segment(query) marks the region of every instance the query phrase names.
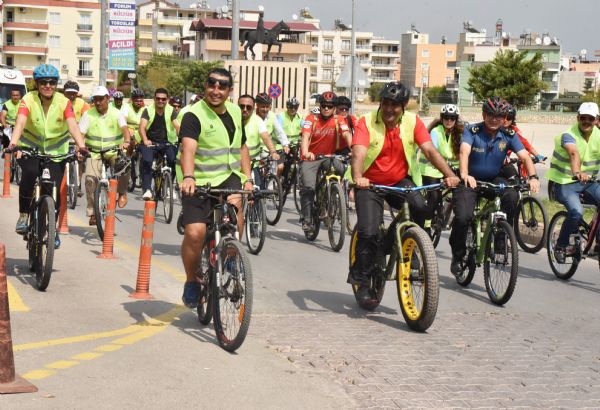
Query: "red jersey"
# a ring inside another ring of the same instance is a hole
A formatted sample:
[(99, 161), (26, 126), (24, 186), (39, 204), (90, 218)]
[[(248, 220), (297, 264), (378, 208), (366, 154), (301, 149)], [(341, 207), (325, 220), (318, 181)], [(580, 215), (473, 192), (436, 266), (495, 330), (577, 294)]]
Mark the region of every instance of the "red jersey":
[(523, 145), (528, 152), (531, 153), (532, 147), (532, 146), (527, 139), (523, 136), (522, 132), (518, 129), (516, 125), (513, 125), (512, 128), (518, 136)]
[[(63, 116), (65, 120), (68, 118), (75, 118), (75, 116), (72, 105), (71, 101), (68, 101), (64, 111)], [(26, 116), (27, 118), (29, 115), (29, 109), (25, 103), (22, 99), (20, 105), (18, 112), (18, 114), (21, 114)]]
[[(405, 137), (414, 139), (415, 143), (419, 146), (432, 140), (423, 122), (417, 116), (414, 132), (412, 136), (404, 136), (400, 135), (400, 127), (396, 127), (392, 129), (386, 129), (386, 132), (383, 146), (379, 155), (363, 175), (373, 183), (382, 185), (391, 186), (396, 184), (407, 176), (409, 167), (404, 152), (404, 148), (401, 139)], [(368, 148), (370, 143), (370, 135), (364, 117), (362, 117), (355, 126), (352, 145), (360, 145)]]
[[(344, 141), (343, 132), (349, 131), (348, 125), (345, 119), (337, 115), (333, 115), (325, 121), (320, 114), (309, 114), (303, 122), (302, 133), (310, 133), (310, 142), (308, 150), (316, 155), (320, 154), (325, 155), (329, 155), (334, 154), (337, 150), (341, 148)], [(348, 145), (344, 143), (344, 146)]]

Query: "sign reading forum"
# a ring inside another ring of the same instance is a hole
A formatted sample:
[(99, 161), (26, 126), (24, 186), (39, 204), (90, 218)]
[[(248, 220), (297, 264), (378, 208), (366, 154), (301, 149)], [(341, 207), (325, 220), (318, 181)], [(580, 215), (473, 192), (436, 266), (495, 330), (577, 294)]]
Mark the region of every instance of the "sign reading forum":
[(109, 5), (109, 36), (108, 43), (109, 53), (108, 70), (135, 70), (135, 27), (136, 5), (135, 0), (110, 0)]

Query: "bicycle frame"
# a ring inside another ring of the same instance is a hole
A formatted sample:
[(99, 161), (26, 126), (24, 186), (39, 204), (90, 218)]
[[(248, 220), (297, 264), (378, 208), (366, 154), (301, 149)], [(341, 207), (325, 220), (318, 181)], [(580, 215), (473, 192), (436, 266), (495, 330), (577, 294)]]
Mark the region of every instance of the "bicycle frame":
[[(506, 214), (500, 211), (500, 197), (498, 195), (492, 200), (480, 198), (477, 204), (473, 220), (475, 224), (475, 236), (474, 240), (477, 251), (476, 254), (476, 265), (479, 266), (484, 262), (485, 250), (482, 244), (486, 244), (492, 229), (492, 224), (496, 222), (498, 219), (502, 219), (506, 220)], [(483, 232), (481, 231), (482, 225), (482, 221), (487, 219), (487, 223)], [(483, 205), (482, 209), (478, 210), (481, 206), (482, 201)]]

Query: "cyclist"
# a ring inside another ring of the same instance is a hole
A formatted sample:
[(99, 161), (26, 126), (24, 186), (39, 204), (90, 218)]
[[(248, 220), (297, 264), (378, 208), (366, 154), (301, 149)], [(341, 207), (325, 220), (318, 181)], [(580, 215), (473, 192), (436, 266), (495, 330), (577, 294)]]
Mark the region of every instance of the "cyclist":
[[(183, 215), (185, 230), (181, 250), (182, 258), (187, 277), (182, 298), (184, 304), (191, 308), (197, 307), (199, 291), (196, 275), (199, 258), (206, 233), (206, 224), (212, 221), (211, 217), (214, 201), (208, 198), (201, 198), (192, 195), (196, 187), (210, 183), (212, 187), (238, 189), (244, 185), (245, 189), (252, 190), (254, 183), (251, 178), (250, 159), (242, 122), (242, 116), (239, 107), (227, 101), (233, 85), (233, 77), (227, 69), (217, 68), (209, 71), (205, 87), (205, 98), (193, 105), (190, 111), (184, 115), (181, 126), (182, 146), (180, 157), (182, 177), (181, 183)], [(229, 195), (228, 201), (241, 210), (241, 195)], [(243, 212), (237, 212), (239, 231), (243, 231)]]
[[(539, 191), (539, 180), (530, 157), (514, 131), (502, 127), (508, 112), (509, 104), (501, 98), (495, 96), (486, 99), (483, 103), (482, 110), (483, 122), (471, 125), (464, 130), (459, 153), (460, 178), (466, 183), (458, 187), (453, 193), (453, 207), (455, 216), (450, 237), (450, 243), (452, 250), (451, 272), (455, 275), (459, 275), (461, 271), (461, 263), (466, 251), (465, 247), (468, 228), (472, 220), (478, 195), (474, 188), (477, 186), (476, 180), (488, 181), (497, 184), (509, 182), (500, 174), (508, 150), (515, 152), (526, 168), (531, 191), (535, 193)], [(519, 197), (518, 192), (514, 189), (507, 189), (502, 193), (501, 202), (501, 210), (506, 213), (508, 222), (512, 225)]]
[[(337, 96), (332, 92), (328, 91), (319, 95), (320, 113), (308, 115), (304, 121), (302, 129), (300, 175), (301, 181), (301, 214), (302, 229), (307, 232), (313, 229), (310, 223), (315, 192), (317, 172), (326, 159), (316, 160), (316, 155), (333, 155), (340, 149), (343, 139), (349, 147), (352, 137), (346, 120), (333, 114)], [(344, 174), (344, 165), (335, 159), (334, 165), (339, 176)]]
[[(579, 197), (583, 195), (583, 200), (596, 205), (600, 205), (600, 182), (584, 184), (591, 176), (596, 175), (600, 169), (600, 130), (594, 125), (599, 112), (597, 103), (585, 102), (578, 108), (577, 123), (554, 139), (555, 146), (547, 176), (549, 180), (553, 182), (554, 198), (566, 207), (568, 214), (562, 226), (554, 251), (555, 260), (559, 263), (565, 263), (565, 258), (573, 250), (568, 248), (570, 235), (576, 232), (578, 224), (583, 216), (583, 208)], [(579, 181), (572, 181), (574, 176)], [(598, 240), (596, 246), (598, 251)]]
[[(367, 114), (358, 121), (352, 141), (352, 155), (351, 172), (357, 188), (355, 195), (357, 215), (357, 234), (356, 261), (349, 274), (347, 282), (358, 285), (357, 297), (365, 302), (369, 301), (368, 277), (373, 272), (377, 247), (384, 245), (378, 241), (378, 228), (383, 214), (384, 200), (396, 208), (400, 209), (402, 200), (395, 196), (378, 194), (373, 191), (366, 189), (372, 184), (401, 187), (410, 187), (421, 185), (421, 178), (416, 153), (417, 147), (443, 175), (448, 186), (457, 186), (459, 180), (435, 148), (424, 125), (418, 116), (405, 110), (410, 97), (410, 91), (401, 82), (391, 82), (386, 84), (380, 93), (380, 104), (378, 109)], [(424, 198), (417, 191), (406, 197), (410, 206), (413, 219), (422, 226), (427, 210)]]
[[(34, 148), (45, 154), (52, 155), (68, 154), (70, 134), (75, 141), (77, 147), (80, 152), (87, 151), (82, 137), (77, 126), (71, 102), (63, 95), (55, 91), (59, 78), (59, 73), (55, 66), (43, 64), (34, 69), (33, 76), (37, 89), (26, 94), (21, 101), (14, 130), (11, 139), (10, 147), (17, 146), (27, 148)], [(19, 211), (20, 215), (16, 225), (16, 232), (22, 234), (26, 233), (28, 225), (28, 212), (36, 179), (39, 171), (39, 160), (20, 158), (19, 163), (22, 170), (22, 177), (19, 189)], [(56, 187), (60, 186), (63, 177), (65, 166), (64, 161), (53, 160), (48, 168)], [(57, 231), (55, 242), (55, 248), (60, 247), (60, 239)], [(60, 210), (60, 195), (56, 197), (56, 211)]]
[[(440, 116), (431, 123), (428, 128), (431, 138), (433, 144), (444, 160), (453, 168), (458, 168), (458, 156), (461, 138), (464, 130), (464, 123), (459, 120), (459, 108), (453, 104), (445, 104), (440, 111)], [(424, 155), (420, 155), (419, 164), (422, 180), (424, 185), (432, 184), (440, 182), (443, 176), (441, 172), (434, 166), (430, 163)], [(427, 202), (429, 211), (432, 215), (436, 208), (440, 205), (442, 194), (440, 190), (432, 190), (427, 193)], [(425, 230), (431, 234), (431, 219), (426, 219), (424, 225)]]
[(10, 99), (4, 102), (1, 109), (0, 114), (0, 132), (4, 129), (2, 144), (3, 148), (6, 148), (10, 142), (10, 138), (16, 121), (17, 115), (18, 110), (22, 96), (20, 90), (16, 89), (10, 90)]
[[(281, 151), (282, 149), (285, 154), (289, 153), (289, 141), (287, 136), (282, 127), (281, 123), (277, 121), (275, 113), (271, 111), (272, 103), (271, 97), (265, 93), (260, 93), (255, 96), (256, 113), (265, 123), (268, 132), (275, 145), (275, 151)], [(280, 175), (283, 170), (283, 158), (277, 157), (278, 163), (277, 174)], [(274, 153), (270, 152), (274, 159), (275, 158)]]
[(76, 120), (78, 124), (84, 112), (90, 109), (90, 105), (84, 99), (80, 97), (80, 88), (77, 82), (73, 81), (66, 81), (63, 86), (63, 92), (66, 97), (71, 101)]
[(122, 109), (123, 105), (124, 94), (120, 91), (115, 91), (112, 96), (114, 101), (110, 102), (110, 106), (120, 110)]
[(177, 153), (177, 148), (172, 145), (165, 145), (167, 142), (171, 144), (177, 144), (178, 140), (179, 126), (177, 119), (177, 115), (174, 111), (173, 107), (167, 104), (169, 96), (167, 90), (163, 88), (157, 88), (154, 93), (154, 103), (145, 108), (142, 114), (140, 122), (139, 130), (142, 140), (141, 150), (142, 158), (142, 165), (141, 172), (143, 199), (148, 200), (152, 199), (153, 195), (150, 189), (152, 178), (152, 163), (156, 153), (166, 153), (168, 165), (172, 168), (172, 175), (175, 175), (175, 161)]
[(170, 98), (169, 103), (173, 108), (174, 112), (178, 115), (182, 107), (182, 102), (181, 98), (177, 96), (174, 96)]
[(290, 143), (295, 144), (299, 142), (303, 121), (302, 117), (298, 114), (298, 110), (300, 103), (297, 98), (293, 97), (286, 100), (286, 111), (277, 115), (277, 119), (279, 122)]
[(250, 157), (253, 158), (259, 155), (262, 146), (265, 146), (274, 159), (277, 160), (280, 158), (275, 149), (273, 142), (263, 119), (254, 113), (255, 101), (253, 97), (247, 93), (238, 98), (238, 105), (241, 111), (246, 139), (246, 144), (248, 148)]
[[(347, 121), (350, 131), (353, 135), (354, 129), (358, 121), (358, 118), (352, 114), (350, 114), (350, 110), (352, 106), (352, 102), (348, 97), (344, 96), (339, 96), (336, 100), (336, 115), (337, 115), (343, 118)], [(342, 141), (340, 150), (338, 151), (341, 153), (350, 153), (351, 149), (345, 143), (345, 141)]]
[[(94, 106), (84, 113), (79, 124), (80, 133), (85, 136), (85, 144), (92, 152), (86, 163), (85, 185), (87, 202), (86, 213), (89, 218), (89, 226), (95, 226), (97, 221), (94, 212), (94, 195), (98, 181), (102, 173), (103, 162), (100, 154), (93, 152), (117, 147), (126, 149), (130, 142), (130, 134), (127, 126), (127, 122), (120, 111), (116, 108), (109, 105), (110, 96), (108, 90), (103, 86), (96, 86), (91, 95)], [(127, 196), (128, 174), (119, 175), (117, 191), (118, 195), (118, 207), (123, 208), (127, 203)], [(116, 151), (104, 154), (104, 158), (110, 161), (116, 173), (127, 164), (127, 159), (123, 161)]]
[(130, 134), (133, 136), (134, 140), (130, 144), (130, 151), (132, 151), (133, 145), (141, 143), (141, 137), (139, 133), (139, 125), (141, 120), (141, 116), (143, 112), (145, 93), (140, 89), (135, 88), (131, 92), (130, 102), (122, 106), (121, 112), (126, 119)]

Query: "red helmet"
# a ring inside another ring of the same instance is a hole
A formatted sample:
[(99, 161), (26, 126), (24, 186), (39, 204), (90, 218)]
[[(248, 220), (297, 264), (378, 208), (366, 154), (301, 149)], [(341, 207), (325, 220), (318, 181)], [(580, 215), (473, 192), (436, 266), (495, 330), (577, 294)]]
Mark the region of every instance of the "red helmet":
[(500, 116), (504, 115), (504, 116), (508, 115), (510, 104), (505, 100), (496, 96), (492, 96), (494, 97), (487, 98), (483, 103), (482, 107), (482, 111), (493, 115)]
[(325, 91), (327, 92), (322, 93), (319, 98), (319, 104), (328, 103), (333, 104), (335, 105), (337, 98), (336, 94), (330, 91)]

